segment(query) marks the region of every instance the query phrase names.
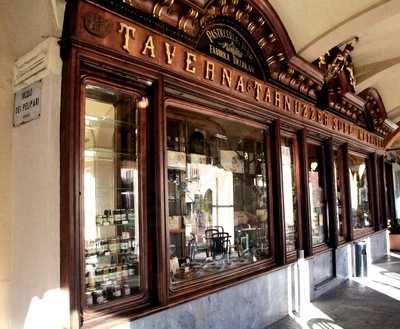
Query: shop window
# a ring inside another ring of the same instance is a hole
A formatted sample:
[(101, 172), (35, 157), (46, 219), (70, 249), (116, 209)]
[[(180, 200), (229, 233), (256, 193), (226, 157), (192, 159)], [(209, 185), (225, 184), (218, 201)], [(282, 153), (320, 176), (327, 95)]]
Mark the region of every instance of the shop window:
[(344, 188), (342, 172), (343, 174), (343, 159), (342, 152), (334, 149), (334, 180), (336, 207), (336, 220), (338, 231), (338, 235), (339, 241), (344, 241), (346, 234), (346, 224), (344, 216), (345, 217), (343, 204), (344, 200), (344, 196), (343, 194)]
[(351, 223), (354, 230), (365, 229), (373, 226), (372, 217), (371, 217), (368, 186), (368, 164), (367, 159), (350, 154), (349, 157), (349, 169), (350, 189), (351, 211)]
[(387, 170), (392, 173), (392, 177), (390, 177), (389, 181), (392, 182), (393, 189), (394, 201), (395, 208), (393, 213), (394, 213), (395, 218), (400, 218), (400, 167), (397, 163), (393, 163), (392, 166), (392, 171)]
[(310, 208), (312, 245), (318, 245), (324, 243), (328, 240), (328, 232), (326, 208), (325, 186), (324, 177), (323, 147), (320, 145), (308, 144), (308, 168), (309, 200)]
[[(387, 162), (386, 161), (384, 165), (385, 167), (385, 178), (386, 186), (385, 184), (386, 204), (387, 220), (384, 227), (388, 227), (390, 225), (390, 221), (395, 218), (400, 218), (400, 216), (398, 216), (396, 212), (395, 199), (395, 187), (394, 182), (395, 170), (394, 172), (395, 165)], [(400, 179), (399, 182), (400, 184)]]
[(146, 106), (146, 98), (101, 86), (89, 84), (85, 88), (84, 109), (84, 139), (83, 174), (84, 242), (85, 304), (90, 308), (122, 299), (134, 298), (144, 292), (143, 232), (142, 217), (142, 196), (140, 188), (142, 167), (140, 149), (140, 132), (145, 127), (139, 124), (139, 108)]
[(169, 108), (167, 124), (168, 199), (168, 214), (170, 269), (170, 284), (172, 291), (183, 283), (212, 276), (243, 267), (269, 258), (271, 252), (269, 240), (266, 161), (265, 148), (265, 130), (238, 122), (207, 115)]
[(286, 138), (282, 138), (281, 150), (282, 158), (282, 183), (284, 202), (285, 231), (286, 243), (286, 251), (291, 252), (296, 250), (297, 224), (297, 207), (296, 186), (294, 154), (294, 144), (292, 139)]

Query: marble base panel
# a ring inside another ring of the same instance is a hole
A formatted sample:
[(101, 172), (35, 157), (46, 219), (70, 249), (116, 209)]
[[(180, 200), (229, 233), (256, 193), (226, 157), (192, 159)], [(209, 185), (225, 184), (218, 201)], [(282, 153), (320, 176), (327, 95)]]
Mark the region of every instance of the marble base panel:
[(282, 269), (251, 280), (238, 285), (175, 307), (129, 323), (112, 328), (114, 329), (215, 329), (261, 329), (284, 317), (288, 314), (288, 273), (287, 269)]
[[(237, 285), (206, 296), (131, 322), (114, 327), (111, 329), (261, 329), (283, 318), (293, 311), (301, 311), (301, 304), (306, 304), (336, 287), (351, 277), (353, 273), (354, 254), (352, 242), (341, 246), (335, 251), (330, 251), (316, 255), (310, 259), (303, 259), (289, 267), (274, 271)], [(383, 231), (366, 238), (369, 262), (373, 262), (387, 254), (387, 232)], [(334, 275), (333, 254), (336, 262), (336, 276)]]

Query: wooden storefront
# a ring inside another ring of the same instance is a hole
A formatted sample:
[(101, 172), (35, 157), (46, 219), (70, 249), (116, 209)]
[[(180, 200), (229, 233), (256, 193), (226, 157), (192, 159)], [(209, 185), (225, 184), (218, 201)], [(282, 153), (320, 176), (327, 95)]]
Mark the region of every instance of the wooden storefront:
[(68, 1), (63, 38), (61, 42), (64, 63), (61, 131), (61, 284), (69, 293), (72, 328), (106, 325), (120, 319), (135, 319), (211, 293), (295, 262), (300, 254), (310, 257), (385, 229), (390, 208), (386, 199), (388, 163), (384, 160), (384, 140), (392, 132), (387, 124), (383, 106), (376, 92), (371, 89), (355, 96), (346, 68), (341, 67), (340, 56), (315, 64), (308, 63), (297, 55), (283, 26), (273, 9), (266, 1), (186, 1), (84, 0)]

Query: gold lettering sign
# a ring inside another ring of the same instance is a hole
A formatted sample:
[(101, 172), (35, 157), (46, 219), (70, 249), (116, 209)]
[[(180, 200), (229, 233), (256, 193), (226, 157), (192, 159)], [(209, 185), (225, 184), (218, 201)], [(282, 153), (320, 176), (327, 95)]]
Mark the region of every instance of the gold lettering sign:
[(130, 39), (135, 37), (136, 28), (128, 25), (124, 23), (120, 23), (120, 26), (119, 33), (123, 33), (124, 35), (123, 45), (122, 48), (129, 53), (130, 53), (129, 47), (129, 43)]
[(239, 76), (235, 90), (236, 89), (238, 91), (242, 92), (243, 94), (244, 90), (244, 81), (242, 76)]
[(260, 96), (262, 88), (261, 84), (257, 82), (255, 82), (255, 99), (258, 101), (260, 101)]
[(210, 61), (206, 61), (205, 72), (205, 79), (209, 80), (214, 81), (214, 67), (215, 67), (214, 63)]
[(142, 53), (143, 55), (147, 55), (151, 57), (151, 58), (155, 58), (155, 46), (153, 41), (153, 37), (150, 35), (149, 35), (146, 42), (145, 43)]
[(175, 46), (171, 46), (168, 42), (165, 42), (165, 48), (166, 52), (167, 64), (171, 65), (172, 63), (172, 61), (175, 56), (176, 47)]
[(289, 97), (286, 95), (284, 95), (284, 110), (289, 111), (290, 113), (291, 109), (291, 101), (290, 97)]
[(271, 91), (269, 87), (267, 87), (265, 91), (264, 102), (268, 103), (272, 103), (272, 100)]
[(186, 65), (185, 69), (186, 71), (194, 74), (195, 72), (196, 74), (196, 67), (193, 65), (196, 61), (196, 55), (190, 52), (186, 52)]
[(226, 86), (231, 87), (231, 72), (228, 70), (224, 68), (222, 70), (222, 85), (228, 85)]
[[(141, 27), (122, 22), (119, 25), (118, 36), (122, 42), (122, 51), (126, 52), (147, 62), (160, 66), (181, 75), (191, 75), (187, 77), (211, 85), (218, 89), (229, 88), (232, 94), (236, 94), (240, 98), (255, 103), (271, 110), (279, 111), (283, 114), (296, 117), (301, 120), (325, 127), (335, 132), (358, 140), (364, 143), (378, 147), (382, 147), (384, 140), (355, 125), (326, 111), (321, 110), (311, 104), (276, 88), (266, 82), (258, 80), (252, 76), (232, 68), (228, 68), (223, 64), (204, 55), (195, 53), (184, 46), (148, 31)], [(106, 37), (106, 41), (112, 44), (112, 35)], [(165, 52), (164, 61), (159, 57)], [(214, 38), (211, 34), (207, 37)]]
[(276, 91), (275, 94), (275, 106), (281, 108), (282, 106), (282, 97), (281, 93)]

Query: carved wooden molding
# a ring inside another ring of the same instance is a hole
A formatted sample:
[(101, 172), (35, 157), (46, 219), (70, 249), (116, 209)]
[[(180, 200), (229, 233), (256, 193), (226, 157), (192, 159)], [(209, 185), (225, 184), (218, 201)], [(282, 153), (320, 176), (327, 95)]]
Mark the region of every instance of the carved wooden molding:
[(389, 135), (392, 132), (391, 129), (385, 122), (387, 119), (387, 113), (385, 107), (378, 91), (374, 88), (371, 87), (366, 89), (359, 93), (359, 96), (365, 100), (364, 110), (370, 129), (374, 129), (378, 134), (385, 136)]
[(208, 24), (218, 18), (229, 20), (237, 24), (250, 35), (261, 55), (265, 70), (266, 77), (284, 86), (309, 100), (319, 104), (320, 108), (328, 110), (353, 122), (360, 126), (379, 133), (384, 136), (389, 133), (383, 128), (376, 126), (377, 118), (370, 124), (364, 110), (365, 101), (353, 94), (353, 89), (347, 81), (347, 71), (343, 70), (339, 75), (324, 85), (324, 68), (320, 69), (297, 55), (285, 28), (276, 12), (268, 1), (243, 0), (104, 0), (91, 0), (134, 20), (133, 13), (141, 13), (149, 27), (158, 29), (172, 37), (195, 48), (201, 34)]
[(316, 101), (322, 85), (322, 76), (316, 72), (312, 65), (297, 56), (291, 41), (281, 21), (272, 6), (266, 1), (246, 0), (174, 0), (122, 0), (127, 4), (147, 15), (150, 15), (171, 27), (180, 30), (189, 37), (195, 40), (199, 37), (199, 33), (212, 21), (217, 18), (228, 18), (238, 23), (244, 29), (249, 32), (252, 38), (258, 46), (263, 57), (268, 71), (266, 75), (274, 80), (307, 97)]

